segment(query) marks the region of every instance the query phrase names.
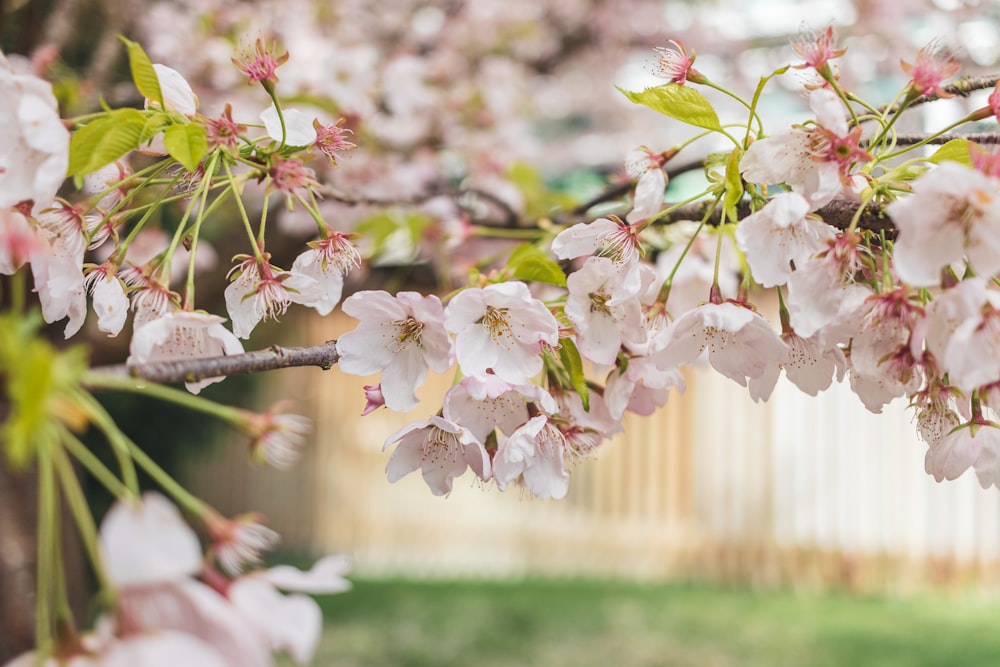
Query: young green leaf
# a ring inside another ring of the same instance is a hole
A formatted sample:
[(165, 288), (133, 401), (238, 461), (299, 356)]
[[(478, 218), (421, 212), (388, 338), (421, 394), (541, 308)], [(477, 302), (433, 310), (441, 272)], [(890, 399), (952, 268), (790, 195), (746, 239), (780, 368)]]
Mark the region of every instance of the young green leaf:
[(559, 352), (562, 363), (569, 375), (573, 389), (580, 395), (584, 410), (589, 411), (589, 389), (584, 374), (582, 358), (577, 347), (571, 338), (562, 338), (560, 341), (560, 348)]
[(169, 155), (176, 159), (188, 172), (195, 172), (199, 164), (208, 152), (207, 130), (204, 126), (193, 123), (169, 126), (164, 132), (164, 144)]
[(928, 161), (938, 164), (944, 161), (954, 161), (971, 167), (970, 143), (968, 139), (958, 138), (949, 141), (940, 147), (934, 154), (927, 158)]
[(539, 282), (561, 286), (566, 286), (566, 276), (561, 267), (541, 250), (534, 245), (526, 243), (515, 249), (507, 262), (507, 266), (512, 272), (512, 277), (519, 280)]
[(663, 85), (646, 89), (641, 92), (633, 92), (618, 88), (632, 102), (646, 106), (662, 114), (689, 124), (711, 130), (722, 131), (722, 127), (715, 111), (707, 99), (699, 92), (690, 86), (668, 83)]
[(125, 108), (112, 111), (75, 131), (70, 142), (70, 155), (67, 176), (73, 176), (88, 174), (138, 148), (146, 122), (144, 114), (136, 109)]
[(161, 109), (165, 108), (158, 77), (151, 61), (140, 45), (123, 37), (119, 37), (127, 49), (132, 77), (138, 91), (146, 98), (158, 102)]
[(728, 219), (734, 223), (738, 222), (737, 207), (744, 194), (744, 186), (739, 167), (739, 163), (743, 154), (742, 150), (737, 149), (732, 151), (727, 159), (725, 177), (725, 194), (723, 200), (724, 211)]

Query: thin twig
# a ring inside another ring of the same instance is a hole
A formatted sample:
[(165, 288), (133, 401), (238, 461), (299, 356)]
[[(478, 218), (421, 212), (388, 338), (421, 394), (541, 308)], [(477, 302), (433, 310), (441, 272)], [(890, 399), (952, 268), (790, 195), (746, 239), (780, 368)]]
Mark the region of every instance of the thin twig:
[(90, 372), (122, 376), (129, 376), (159, 383), (190, 382), (216, 377), (248, 374), (291, 367), (314, 366), (327, 370), (337, 363), (339, 356), (336, 349), (336, 341), (332, 340), (319, 345), (300, 347), (287, 347), (273, 346), (269, 348), (236, 355), (186, 359), (139, 364), (103, 366), (93, 368)]
[(932, 139), (928, 139), (928, 135), (915, 134), (897, 135), (895, 139), (896, 143), (900, 145), (911, 145), (923, 142), (927, 144), (943, 144), (956, 139), (965, 139), (979, 144), (988, 145), (1000, 144), (1000, 133), (996, 132), (984, 132), (980, 133), (950, 133), (939, 136)]

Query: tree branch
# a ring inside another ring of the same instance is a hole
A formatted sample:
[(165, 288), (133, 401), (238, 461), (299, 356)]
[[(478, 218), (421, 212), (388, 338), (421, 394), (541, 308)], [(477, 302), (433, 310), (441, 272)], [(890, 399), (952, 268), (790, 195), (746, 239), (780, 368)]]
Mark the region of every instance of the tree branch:
[[(857, 214), (859, 203), (849, 199), (836, 199), (815, 212), (827, 223), (840, 229), (846, 229)], [(858, 219), (857, 228), (879, 232), (886, 232), (891, 238), (897, 229), (881, 205), (868, 204)], [(695, 221), (703, 219), (712, 203), (710, 200), (703, 200), (680, 207), (657, 221), (661, 224), (670, 224), (681, 221)], [(721, 208), (717, 208), (707, 219), (707, 224), (714, 225), (720, 224), (723, 214)], [(744, 200), (737, 207), (737, 213), (741, 220), (751, 213), (748, 201)]]
[(173, 360), (142, 364), (102, 366), (90, 370), (95, 373), (134, 377), (158, 383), (191, 382), (214, 377), (248, 374), (291, 367), (315, 366), (328, 371), (339, 359), (335, 339), (319, 345), (300, 347), (281, 347), (276, 345), (269, 348), (237, 355)]

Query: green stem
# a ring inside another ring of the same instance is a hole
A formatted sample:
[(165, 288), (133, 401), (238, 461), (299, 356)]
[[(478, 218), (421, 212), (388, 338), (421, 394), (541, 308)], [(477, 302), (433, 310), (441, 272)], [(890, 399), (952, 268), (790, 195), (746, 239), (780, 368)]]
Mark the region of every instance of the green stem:
[(57, 449), (55, 459), (56, 467), (68, 506), (74, 518), (82, 543), (96, 575), (102, 588), (106, 594), (113, 595), (114, 588), (109, 580), (98, 549), (98, 532), (86, 498), (83, 492), (71, 462), (62, 449)]
[(189, 492), (179, 483), (175, 480), (129, 438), (125, 437), (124, 439), (129, 448), (130, 453), (135, 462), (176, 501), (194, 515), (201, 516), (206, 508), (206, 504)]
[(242, 409), (220, 404), (185, 391), (135, 378), (114, 376), (109, 374), (86, 372), (81, 383), (88, 387), (124, 391), (149, 396), (216, 417), (243, 430), (248, 418), (248, 412)]
[(58, 503), (56, 493), (53, 464), (53, 451), (55, 444), (50, 438), (45, 437), (38, 442), (38, 469), (39, 485), (37, 530), (38, 534), (38, 547), (35, 636), (36, 649), (41, 656), (50, 653), (54, 634), (54, 616), (52, 607), (55, 578), (56, 539)]
[(90, 418), (106, 437), (117, 459), (121, 470), (123, 483), (132, 495), (139, 497), (140, 489), (134, 464), (124, 443), (125, 436), (118, 427), (111, 416), (107, 413), (98, 401), (85, 391), (74, 391), (76, 399), (87, 411)]
[(261, 82), (264, 88), (273, 102), (279, 121), (281, 128), (282, 137), (278, 149), (279, 153), (284, 146), (285, 146), (287, 133), (284, 116), (279, 102), (273, 87), (269, 82)]
[(68, 430), (63, 428), (61, 438), (64, 447), (77, 461), (114, 496), (119, 499), (124, 499), (137, 497), (90, 451), (90, 449)]
[(763, 126), (762, 121), (755, 109), (755, 104), (746, 102), (743, 98), (726, 88), (707, 79), (700, 82), (706, 86), (716, 90), (735, 100), (745, 107), (750, 111), (750, 115), (747, 125), (748, 129), (753, 120), (757, 121), (758, 127), (762, 132)]
[(254, 256), (262, 264), (265, 260), (260, 246), (254, 233), (247, 213), (239, 193), (236, 189), (235, 181), (230, 168), (228, 162), (223, 163), (228, 178), (231, 191), (233, 192), (239, 213), (252, 247)]
[[(202, 223), (209, 213), (206, 209), (206, 203), (208, 195), (208, 188), (203, 188), (198, 213), (190, 233), (191, 243), (189, 250), (189, 263), (183, 303), (186, 308), (193, 308), (195, 293), (195, 274), (196, 252)], [(210, 175), (215, 173), (221, 153), (215, 152), (206, 166), (205, 173)]]
[(666, 305), (672, 285), (673, 280), (680, 266), (693, 245), (695, 240), (707, 223), (721, 199), (721, 195), (716, 197), (708, 209), (680, 255), (667, 278), (662, 285), (658, 295), (658, 301)]
[(973, 120), (972, 114), (971, 114), (955, 122), (943, 129), (931, 135), (916, 143), (910, 145), (905, 148), (883, 156), (879, 156), (876, 163), (888, 160), (904, 154), (916, 148), (926, 145), (938, 137), (947, 133), (959, 126)]

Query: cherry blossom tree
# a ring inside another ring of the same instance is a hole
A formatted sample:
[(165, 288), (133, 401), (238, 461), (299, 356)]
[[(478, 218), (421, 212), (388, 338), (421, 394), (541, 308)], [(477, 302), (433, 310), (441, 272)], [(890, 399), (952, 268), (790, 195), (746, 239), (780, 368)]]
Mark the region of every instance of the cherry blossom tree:
[[(873, 413), (896, 399), (910, 403), (927, 449), (924, 468), (940, 482), (973, 470), (983, 487), (1000, 486), (998, 257), (993, 227), (1000, 216), (1000, 162), (992, 151), (1000, 99), (996, 78), (957, 77), (960, 63), (935, 42), (900, 65), (907, 81), (894, 99), (868, 102), (842, 78), (837, 63), (851, 52), (832, 27), (794, 38), (789, 61), (762, 72), (747, 96), (728, 89), (677, 39), (648, 51), (651, 86), (619, 89), (631, 112), (695, 132), (671, 146), (619, 145), (619, 178), (582, 203), (555, 189), (522, 164), (549, 164), (529, 143), (516, 107), (528, 62), (537, 75), (586, 50), (538, 18), (577, 24), (573, 14), (522, 3), (534, 33), (513, 32), (503, 46), (515, 57), (495, 60), (476, 26), (524, 29), (524, 19), (480, 15), (472, 5), (451, 12), (417, 3), (402, 13), (420, 28), (363, 37), (374, 42), (403, 35), (440, 59), (400, 56), (385, 64), (380, 82), (366, 80), (367, 65), (379, 52), (358, 41), (348, 69), (321, 78), (296, 49), (321, 62), (327, 57), (313, 27), (287, 8), (272, 38), (246, 38), (237, 50), (165, 43), (147, 26), (149, 49), (122, 37), (135, 103), (109, 104), (64, 120), (50, 84), (16, 59), (0, 61), (0, 274), (4, 275), (0, 331), (0, 442), (5, 470), (37, 473), (37, 566), (33, 650), (7, 664), (137, 664), (270, 665), (275, 651), (307, 664), (323, 626), (317, 603), (306, 595), (346, 591), (347, 562), (332, 555), (307, 570), (259, 565), (279, 536), (254, 513), (228, 518), (189, 492), (120, 427), (94, 395), (103, 391), (134, 392), (210, 415), (249, 437), (253, 458), (276, 467), (291, 466), (308, 437), (309, 421), (281, 404), (262, 414), (205, 399), (199, 391), (232, 375), (305, 364), (382, 378), (357, 399), (365, 413), (416, 408), (416, 390), (430, 373), (455, 373), (454, 387), (384, 443), (389, 482), (419, 470), (432, 494), (446, 496), (468, 470), (481, 484), (558, 500), (571, 488), (574, 464), (620, 430), (625, 412), (648, 415), (684, 388), (683, 369), (701, 360), (766, 401), (782, 373), (812, 396), (843, 379)], [(244, 351), (259, 325), (300, 307), (325, 317), (338, 307), (360, 322), (354, 331), (315, 346)], [(93, 627), (80, 628), (67, 599), (59, 530), (63, 502), (100, 588)], [(439, 268), (436, 295), (364, 285), (364, 273), (377, 265), (416, 266), (442, 257), (442, 248), (462, 257)], [(913, 111), (942, 99), (993, 91), (961, 119), (918, 137), (897, 130)], [(213, 290), (200, 262), (213, 239), (232, 231), (240, 240), (216, 306), (202, 295)], [(795, 87), (807, 102), (807, 114), (788, 127), (770, 127), (760, 103), (777, 86)], [(90, 318), (100, 334), (130, 337), (123, 365), (92, 365), (80, 340)], [(80, 473), (93, 477), (117, 500), (102, 519), (95, 517), (81, 489)], [(703, 188), (676, 201), (668, 187), (671, 175), (694, 170), (705, 175)], [(250, 8), (212, 5), (219, 34), (232, 30)], [(117, 464), (106, 465), (79, 436), (89, 425), (101, 433)], [(628, 33), (624, 12), (592, 35), (599, 48)], [(767, 289), (777, 296), (779, 318), (772, 324), (758, 306)], [(476, 56), (476, 74), (446, 57), (447, 47)], [(149, 22), (196, 8), (156, 4)], [(156, 493), (139, 488), (139, 470), (159, 485)], [(39, 334), (56, 324), (65, 346)], [(201, 89), (224, 65), (229, 77)]]

